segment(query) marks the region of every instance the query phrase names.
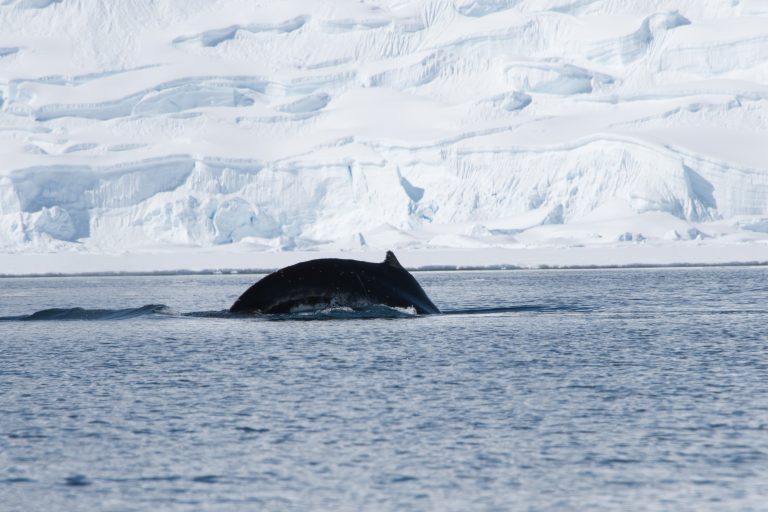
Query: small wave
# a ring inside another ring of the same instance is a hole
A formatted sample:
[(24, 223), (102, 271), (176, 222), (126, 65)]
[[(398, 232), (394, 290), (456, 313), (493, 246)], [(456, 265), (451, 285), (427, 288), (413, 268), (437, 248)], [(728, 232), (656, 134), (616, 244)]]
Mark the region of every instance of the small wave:
[(4, 317), (0, 317), (0, 321), (50, 321), (73, 320), (121, 320), (156, 314), (160, 314), (168, 311), (168, 307), (161, 304), (149, 304), (136, 308), (114, 309), (87, 309), (79, 307), (71, 308), (54, 308), (42, 310), (36, 312), (28, 315), (24, 315)]
[(0, 322), (21, 321), (67, 321), (71, 320), (86, 321), (113, 321), (155, 316), (162, 318), (257, 319), (271, 321), (300, 320), (361, 319), (374, 318), (407, 318), (416, 316), (415, 310), (409, 309), (394, 308), (381, 305), (376, 305), (363, 308), (329, 307), (313, 310), (306, 310), (285, 314), (274, 314), (232, 313), (228, 310), (199, 311), (178, 313), (171, 311), (168, 306), (161, 304), (150, 304), (135, 308), (113, 309), (88, 309), (80, 307), (68, 308), (54, 308), (37, 311), (32, 314), (0, 317)]
[(237, 316), (228, 310), (215, 310), (211, 311), (206, 311), (192, 312), (182, 313), (173, 316), (176, 316), (192, 318), (229, 318)]
[(499, 307), (487, 308), (467, 308), (451, 310), (443, 310), (442, 315), (477, 315), (488, 314), (511, 313), (537, 312), (540, 313), (587, 313), (595, 310), (591, 307), (576, 305), (552, 304), (524, 304), (520, 305)]
[[(136, 308), (110, 309), (88, 309), (80, 307), (68, 308), (54, 308), (37, 311), (32, 314), (0, 317), (0, 321), (67, 321), (71, 320), (88, 321), (105, 321), (124, 320), (151, 316), (183, 318), (238, 319), (255, 319), (271, 321), (297, 321), (360, 319), (391, 319), (414, 318), (419, 316), (413, 308), (400, 308), (383, 305), (374, 305), (356, 308), (344, 307), (327, 307), (320, 309), (295, 311), (290, 313), (275, 314), (243, 313), (232, 313), (228, 310), (218, 310), (178, 313), (172, 312), (168, 306), (161, 304), (149, 304)], [(577, 305), (549, 304), (525, 304), (521, 305), (486, 308), (467, 308), (447, 310), (442, 311), (441, 315), (476, 315), (531, 312), (546, 313), (580, 313), (593, 312), (593, 308)]]
[(232, 314), (233, 317), (246, 318), (251, 318), (255, 317), (271, 321), (289, 321), (293, 320), (304, 321), (350, 319), (386, 319), (413, 318), (419, 315), (411, 308), (400, 308), (383, 305), (373, 305), (359, 308), (341, 307), (327, 307), (320, 309), (296, 311), (296, 312), (277, 314)]

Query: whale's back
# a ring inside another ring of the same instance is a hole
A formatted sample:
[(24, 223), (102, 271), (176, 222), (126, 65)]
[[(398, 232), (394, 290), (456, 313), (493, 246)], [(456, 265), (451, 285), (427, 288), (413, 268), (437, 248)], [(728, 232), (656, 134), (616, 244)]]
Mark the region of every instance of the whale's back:
[(378, 304), (404, 308), (413, 307), (419, 314), (439, 313), (439, 309), (434, 305), (413, 276), (402, 267), (392, 253), (388, 251), (386, 260), (380, 264), (354, 260), (329, 258), (312, 260), (286, 267), (267, 275), (244, 292), (229, 309), (234, 312), (287, 313), (303, 307), (334, 306), (362, 307)]

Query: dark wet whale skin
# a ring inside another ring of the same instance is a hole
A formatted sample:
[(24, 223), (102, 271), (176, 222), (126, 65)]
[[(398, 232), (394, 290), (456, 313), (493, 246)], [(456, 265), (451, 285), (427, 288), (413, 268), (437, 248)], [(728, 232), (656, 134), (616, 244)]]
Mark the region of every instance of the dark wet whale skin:
[(264, 313), (288, 313), (301, 306), (327, 305), (355, 307), (377, 304), (405, 308), (412, 307), (420, 314), (436, 314), (441, 312), (432, 302), (416, 280), (398, 261), (392, 252), (388, 251), (383, 263), (375, 263), (346, 259), (316, 259), (289, 266), (267, 275), (242, 294), (229, 310), (235, 313), (259, 312)]

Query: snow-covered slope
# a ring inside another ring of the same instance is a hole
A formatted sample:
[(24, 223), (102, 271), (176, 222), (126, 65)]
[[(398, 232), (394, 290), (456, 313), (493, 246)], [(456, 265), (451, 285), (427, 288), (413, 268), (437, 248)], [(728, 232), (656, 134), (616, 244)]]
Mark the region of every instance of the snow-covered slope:
[(762, 244), (768, 243), (768, 2), (761, 0), (378, 0), (303, 1), (119, 0), (1, 0), (0, 5), (0, 252), (75, 251), (103, 252), (240, 243), (262, 250), (331, 250), (368, 248), (513, 247), (656, 243), (705, 238)]

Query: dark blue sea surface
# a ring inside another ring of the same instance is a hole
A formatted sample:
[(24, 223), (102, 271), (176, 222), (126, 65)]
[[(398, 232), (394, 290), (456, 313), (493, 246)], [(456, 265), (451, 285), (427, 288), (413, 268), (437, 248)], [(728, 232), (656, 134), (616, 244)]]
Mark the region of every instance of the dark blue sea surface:
[(422, 316), (381, 307), (362, 312), (339, 310), (283, 316), (231, 317), (226, 307), (259, 276), (233, 275), (0, 279), (0, 507), (1, 511), (292, 510), (768, 510), (768, 268), (685, 269), (428, 272), (414, 274), (445, 315)]

